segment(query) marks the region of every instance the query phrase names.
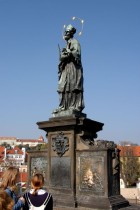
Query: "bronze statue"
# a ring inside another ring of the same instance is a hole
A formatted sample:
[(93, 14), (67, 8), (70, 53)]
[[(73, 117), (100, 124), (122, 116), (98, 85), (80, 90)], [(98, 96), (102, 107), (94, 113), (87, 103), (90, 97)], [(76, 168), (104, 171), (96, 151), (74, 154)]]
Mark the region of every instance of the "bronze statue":
[(65, 49), (64, 47), (60, 53), (60, 62), (58, 66), (59, 71), (58, 72), (59, 79), (58, 84), (58, 91), (57, 89), (59, 96), (59, 107), (53, 112), (55, 113), (67, 110), (71, 110), (80, 112), (84, 109), (83, 90), (83, 69), (81, 61), (81, 48), (79, 42), (75, 39), (73, 38), (75, 33), (76, 33), (76, 29), (71, 25), (68, 25), (65, 30), (64, 37), (67, 43)]

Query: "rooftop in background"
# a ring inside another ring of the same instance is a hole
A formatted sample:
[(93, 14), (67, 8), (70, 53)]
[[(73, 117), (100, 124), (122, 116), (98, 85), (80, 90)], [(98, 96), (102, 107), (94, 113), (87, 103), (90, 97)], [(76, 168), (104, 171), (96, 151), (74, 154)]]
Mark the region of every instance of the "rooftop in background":
[(19, 154), (23, 155), (23, 151), (17, 147), (15, 147), (9, 150), (7, 150), (7, 154)]
[(44, 138), (41, 136), (37, 139), (19, 139), (18, 137), (16, 141), (19, 142), (36, 142), (36, 141), (40, 142), (44, 142)]
[(121, 150), (120, 152), (120, 156), (128, 156), (128, 152), (129, 154), (129, 156), (134, 156), (132, 157), (136, 156), (134, 157), (140, 157), (140, 146), (127, 145), (123, 146), (119, 145), (116, 147)]
[(20, 145), (20, 144), (24, 145), (29, 144), (29, 146), (36, 146), (38, 144), (43, 144), (47, 143), (45, 142), (43, 137), (41, 136), (37, 139), (22, 139), (14, 137), (0, 137), (0, 145), (4, 144), (5, 143), (6, 143), (12, 146)]
[(16, 140), (18, 138), (14, 137), (0, 137), (0, 141), (3, 140)]
[(15, 137), (0, 137), (0, 141), (2, 141), (6, 140), (6, 141), (10, 140), (23, 141), (44, 141), (44, 139), (41, 135), (38, 139), (22, 139)]

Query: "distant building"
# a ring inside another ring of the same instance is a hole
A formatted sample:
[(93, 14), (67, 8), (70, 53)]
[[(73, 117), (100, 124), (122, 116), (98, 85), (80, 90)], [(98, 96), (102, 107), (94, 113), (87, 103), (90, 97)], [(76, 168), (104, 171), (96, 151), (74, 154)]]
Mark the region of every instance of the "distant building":
[(138, 178), (137, 185), (136, 185), (139, 190), (140, 190), (140, 178)]
[(27, 162), (26, 164), (27, 154), (25, 148), (19, 149), (16, 145), (15, 147), (11, 149), (7, 149), (6, 147), (2, 146), (0, 146), (0, 182), (4, 170), (8, 169), (6, 168), (12, 166), (17, 167), (19, 168), (20, 176), (20, 181), (22, 185), (26, 185), (25, 184), (27, 181)]
[[(8, 149), (2, 146), (0, 146), (0, 167), (3, 167), (1, 168), (5, 167), (13, 165), (14, 166), (20, 166), (24, 164), (25, 164), (27, 157), (26, 151), (25, 148), (20, 149), (17, 147), (11, 148), (13, 149)], [(2, 170), (0, 168), (0, 170), (1, 172)]]
[(125, 184), (123, 180), (124, 179), (120, 179), (120, 188), (125, 188)]
[(134, 157), (138, 158), (140, 164), (140, 146), (127, 145), (121, 146), (123, 145), (118, 145), (117, 147), (120, 151), (120, 158), (125, 157)]
[(43, 137), (41, 136), (37, 139), (21, 139), (14, 137), (0, 137), (0, 145), (4, 144), (4, 143), (8, 144), (13, 147), (17, 145), (27, 145), (27, 143), (30, 147), (35, 146), (37, 146), (39, 144), (46, 144), (46, 142), (45, 142)]
[(16, 141), (17, 141), (16, 137), (0, 137), (0, 145), (4, 144), (5, 143), (6, 143), (12, 146), (15, 145), (16, 145)]
[(118, 145), (117, 147), (120, 151), (120, 172), (121, 178), (120, 183), (122, 184), (121, 187), (122, 189), (123, 187), (123, 183), (121, 182), (124, 182), (126, 187), (129, 186), (136, 186), (137, 180), (140, 176), (140, 146), (130, 145)]
[(5, 160), (11, 161), (11, 162), (15, 163), (16, 166), (19, 166), (25, 163), (25, 155), (26, 157), (25, 152), (25, 148), (20, 149), (17, 147), (14, 148), (6, 151), (6, 155)]

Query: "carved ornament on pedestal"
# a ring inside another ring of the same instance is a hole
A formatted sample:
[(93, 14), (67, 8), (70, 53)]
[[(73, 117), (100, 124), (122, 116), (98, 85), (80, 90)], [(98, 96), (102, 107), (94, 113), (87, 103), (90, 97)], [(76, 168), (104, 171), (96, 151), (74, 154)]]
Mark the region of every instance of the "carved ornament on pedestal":
[(69, 139), (66, 137), (65, 137), (63, 132), (59, 132), (55, 138), (52, 138), (52, 146), (54, 151), (56, 151), (56, 153), (57, 153), (59, 157), (62, 157), (65, 152), (69, 150)]

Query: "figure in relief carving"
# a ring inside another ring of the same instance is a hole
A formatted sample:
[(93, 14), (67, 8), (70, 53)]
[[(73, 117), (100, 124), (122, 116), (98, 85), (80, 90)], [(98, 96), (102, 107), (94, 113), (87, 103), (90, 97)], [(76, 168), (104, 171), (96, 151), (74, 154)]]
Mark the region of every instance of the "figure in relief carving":
[(119, 158), (118, 151), (115, 147), (115, 152), (113, 154), (113, 175), (117, 174), (119, 171), (120, 163)]
[(120, 192), (120, 187), (119, 182), (120, 176), (119, 178), (120, 168), (119, 153), (119, 151), (116, 147), (115, 150), (112, 154), (113, 155), (112, 158), (113, 156), (112, 163), (112, 167), (113, 177), (113, 181), (112, 185), (113, 183), (113, 189), (112, 187), (113, 191), (112, 190), (113, 194), (114, 195), (119, 194)]

